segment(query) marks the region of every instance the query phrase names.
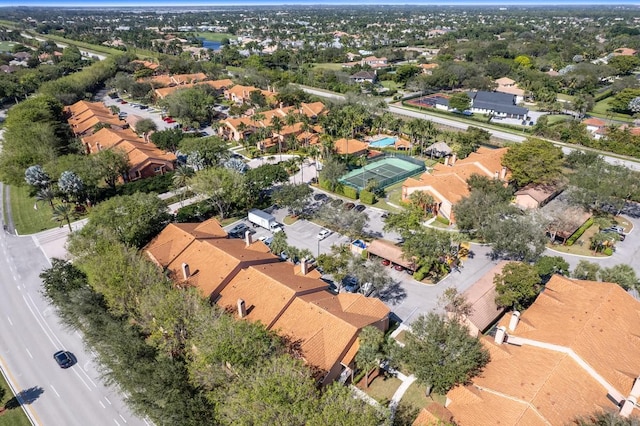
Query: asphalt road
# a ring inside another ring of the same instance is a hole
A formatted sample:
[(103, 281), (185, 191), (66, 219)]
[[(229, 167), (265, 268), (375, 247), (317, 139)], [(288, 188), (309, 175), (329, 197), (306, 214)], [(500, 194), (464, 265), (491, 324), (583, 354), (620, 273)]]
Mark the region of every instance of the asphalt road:
[[(15, 391), (19, 393), (23, 406), (35, 424), (58, 426), (91, 425), (142, 426), (149, 423), (132, 415), (126, 406), (120, 392), (103, 384), (97, 367), (90, 352), (85, 348), (80, 334), (61, 325), (55, 311), (40, 295), (41, 283), (39, 275), (42, 270), (49, 267), (48, 260), (31, 237), (17, 237), (0, 230), (0, 283), (2, 290), (0, 301), (1, 320), (3, 325), (0, 329), (0, 364)], [(77, 360), (75, 365), (65, 370), (59, 368), (51, 355), (62, 348), (73, 353)]]

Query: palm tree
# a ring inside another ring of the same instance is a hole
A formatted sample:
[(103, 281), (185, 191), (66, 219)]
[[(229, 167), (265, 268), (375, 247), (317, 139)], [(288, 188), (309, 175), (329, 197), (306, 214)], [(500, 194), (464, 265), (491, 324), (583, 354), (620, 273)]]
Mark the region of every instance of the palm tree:
[(423, 212), (426, 216), (426, 212), (433, 209), (433, 206), (435, 202), (434, 198), (431, 195), (424, 191), (416, 191), (411, 193), (409, 198), (411, 203), (419, 207)]
[(175, 171), (172, 177), (173, 188), (177, 189), (184, 188), (180, 195), (180, 200), (183, 201), (189, 188), (189, 182), (190, 178), (194, 175), (194, 170), (186, 165), (180, 165)]
[(72, 205), (68, 203), (60, 204), (54, 206), (52, 220), (59, 222), (66, 222), (70, 232), (74, 232), (71, 226), (71, 220), (73, 217), (74, 210)]
[(280, 134), (284, 126), (283, 122), (282, 121), (279, 117), (275, 116), (274, 116), (271, 121), (271, 126), (273, 133), (277, 139), (278, 143), (278, 147), (280, 158), (281, 161), (282, 159), (282, 137)]
[(52, 209), (54, 211), (54, 207), (53, 202), (55, 198), (55, 194), (52, 188), (48, 186), (47, 187), (41, 188), (38, 192), (35, 197), (37, 201), (43, 201), (48, 203)]

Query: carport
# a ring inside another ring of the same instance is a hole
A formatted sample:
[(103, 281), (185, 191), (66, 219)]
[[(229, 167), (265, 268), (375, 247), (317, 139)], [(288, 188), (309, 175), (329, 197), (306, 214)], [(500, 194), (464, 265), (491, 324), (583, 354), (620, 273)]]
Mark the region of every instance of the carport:
[(395, 264), (402, 266), (407, 269), (414, 271), (416, 270), (416, 266), (414, 262), (406, 260), (403, 256), (402, 248), (389, 241), (380, 239), (376, 239), (371, 242), (367, 248), (368, 255), (374, 255), (387, 260)]

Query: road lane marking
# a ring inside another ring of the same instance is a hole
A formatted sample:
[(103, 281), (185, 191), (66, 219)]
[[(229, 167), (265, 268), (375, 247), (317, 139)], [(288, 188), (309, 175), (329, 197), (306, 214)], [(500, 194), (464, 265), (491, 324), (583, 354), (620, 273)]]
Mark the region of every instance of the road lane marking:
[(60, 397), (60, 395), (59, 394), (53, 386), (53, 385), (50, 384), (51, 389), (52, 389), (57, 396)]
[(112, 405), (111, 401), (105, 396), (104, 395), (104, 399), (111, 405)]
[(56, 343), (53, 340), (47, 331), (41, 323), (37, 316), (31, 307), (25, 296), (23, 294), (23, 298), (28, 308), (44, 332), (47, 337), (51, 342), (54, 347), (57, 347)]
[(71, 368), (77, 376), (87, 388), (91, 391), (91, 389), (90, 387), (84, 380), (76, 370), (76, 369)]
[(102, 408), (106, 408), (104, 404), (103, 405), (102, 401), (98, 400), (100, 401), (98, 401), (99, 403), (102, 407)]
[(11, 325), (13, 326), (13, 324), (11, 319), (8, 315), (7, 317), (8, 321), (10, 324)]
[(25, 347), (26, 352), (27, 352), (31, 359), (33, 359), (33, 357), (29, 350), (27, 350), (29, 349)]
[(113, 421), (117, 424), (115, 425), (120, 426), (120, 422), (119, 424), (118, 422), (114, 417)]
[(120, 418), (126, 423), (127, 423), (127, 420), (120, 414), (119, 413)]

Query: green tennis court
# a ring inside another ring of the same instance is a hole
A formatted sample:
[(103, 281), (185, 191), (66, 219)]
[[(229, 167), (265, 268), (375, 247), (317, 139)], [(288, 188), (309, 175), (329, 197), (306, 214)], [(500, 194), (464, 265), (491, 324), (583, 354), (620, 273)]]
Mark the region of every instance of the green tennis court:
[(408, 157), (403, 158), (395, 157), (389, 157), (370, 163), (361, 168), (351, 171), (340, 179), (342, 183), (356, 188), (360, 190), (364, 189), (371, 180), (375, 180), (380, 187), (384, 188), (426, 169), (425, 168), (424, 162)]

